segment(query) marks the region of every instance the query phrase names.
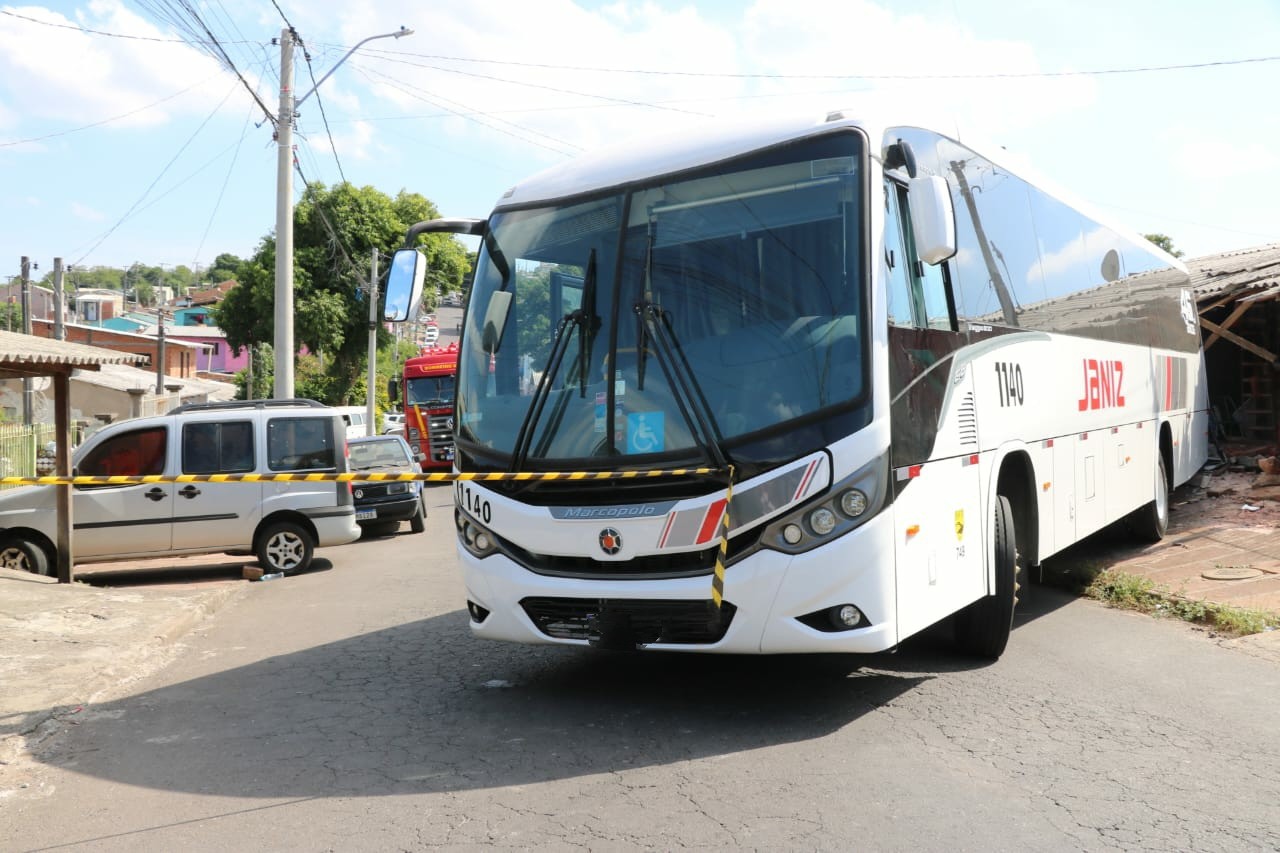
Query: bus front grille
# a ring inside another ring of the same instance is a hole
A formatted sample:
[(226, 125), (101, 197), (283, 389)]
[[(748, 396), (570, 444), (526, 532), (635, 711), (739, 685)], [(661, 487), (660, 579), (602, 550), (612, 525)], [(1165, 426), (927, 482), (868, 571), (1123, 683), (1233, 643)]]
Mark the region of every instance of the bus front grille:
[(594, 644), (614, 648), (632, 648), (654, 643), (673, 644), (711, 644), (723, 639), (736, 611), (734, 605), (724, 601), (718, 613), (710, 600), (668, 600), (531, 597), (520, 602), (526, 613), (541, 632), (556, 639), (586, 640)]

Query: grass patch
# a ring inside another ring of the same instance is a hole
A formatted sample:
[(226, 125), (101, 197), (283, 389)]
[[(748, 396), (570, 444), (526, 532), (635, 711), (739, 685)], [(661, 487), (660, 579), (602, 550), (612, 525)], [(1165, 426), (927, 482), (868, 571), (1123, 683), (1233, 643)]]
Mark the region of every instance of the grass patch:
[(1280, 614), (1272, 613), (1188, 598), (1156, 584), (1148, 578), (1108, 569), (1099, 572), (1084, 588), (1083, 593), (1088, 597), (1105, 603), (1111, 606), (1206, 626), (1220, 633), (1231, 636), (1242, 636), (1280, 628)]

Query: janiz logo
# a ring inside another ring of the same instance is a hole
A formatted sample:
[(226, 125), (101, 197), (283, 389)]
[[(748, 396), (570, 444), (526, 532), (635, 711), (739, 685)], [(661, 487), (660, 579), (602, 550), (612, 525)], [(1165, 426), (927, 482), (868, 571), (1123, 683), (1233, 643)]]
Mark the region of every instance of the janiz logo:
[(605, 528), (599, 534), (598, 541), (602, 551), (609, 555), (616, 555), (621, 550), (622, 544), (622, 539), (620, 533), (616, 530), (612, 528)]
[(1125, 407), (1123, 388), (1124, 365), (1122, 361), (1112, 360), (1083, 359), (1083, 395), (1077, 402), (1079, 411)]

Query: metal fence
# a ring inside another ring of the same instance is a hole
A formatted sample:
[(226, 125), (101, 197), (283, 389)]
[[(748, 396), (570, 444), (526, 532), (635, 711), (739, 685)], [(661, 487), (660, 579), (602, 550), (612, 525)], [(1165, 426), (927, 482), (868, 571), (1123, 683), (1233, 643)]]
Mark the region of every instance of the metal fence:
[[(54, 459), (52, 445), (56, 438), (56, 426), (52, 424), (34, 424), (28, 427), (22, 424), (0, 423), (0, 476), (33, 476), (51, 474), (54, 470)], [(73, 431), (73, 443), (78, 443), (78, 437), (78, 429)], [(0, 489), (16, 487), (0, 485)]]

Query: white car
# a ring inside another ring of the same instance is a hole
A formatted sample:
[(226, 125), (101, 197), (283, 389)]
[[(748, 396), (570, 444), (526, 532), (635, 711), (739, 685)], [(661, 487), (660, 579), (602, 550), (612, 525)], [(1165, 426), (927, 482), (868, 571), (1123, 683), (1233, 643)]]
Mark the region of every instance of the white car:
[[(255, 554), (266, 572), (300, 573), (310, 565), (315, 547), (344, 544), (360, 537), (350, 483), (330, 481), (162, 482), (74, 486), (72, 494), (72, 558), (77, 563), (209, 553)], [(163, 415), (117, 421), (94, 434), (75, 452), (73, 474), (86, 476), (122, 476), (235, 473), (347, 472), (344, 419), (333, 409), (309, 400), (259, 400), (183, 405)], [(31, 486), (0, 493), (0, 566), (48, 574), (56, 569), (56, 489), (44, 486)]]
[(404, 429), (405, 417), (403, 413), (393, 412), (388, 412), (383, 414), (382, 419), (382, 434), (395, 434), (402, 433)]

